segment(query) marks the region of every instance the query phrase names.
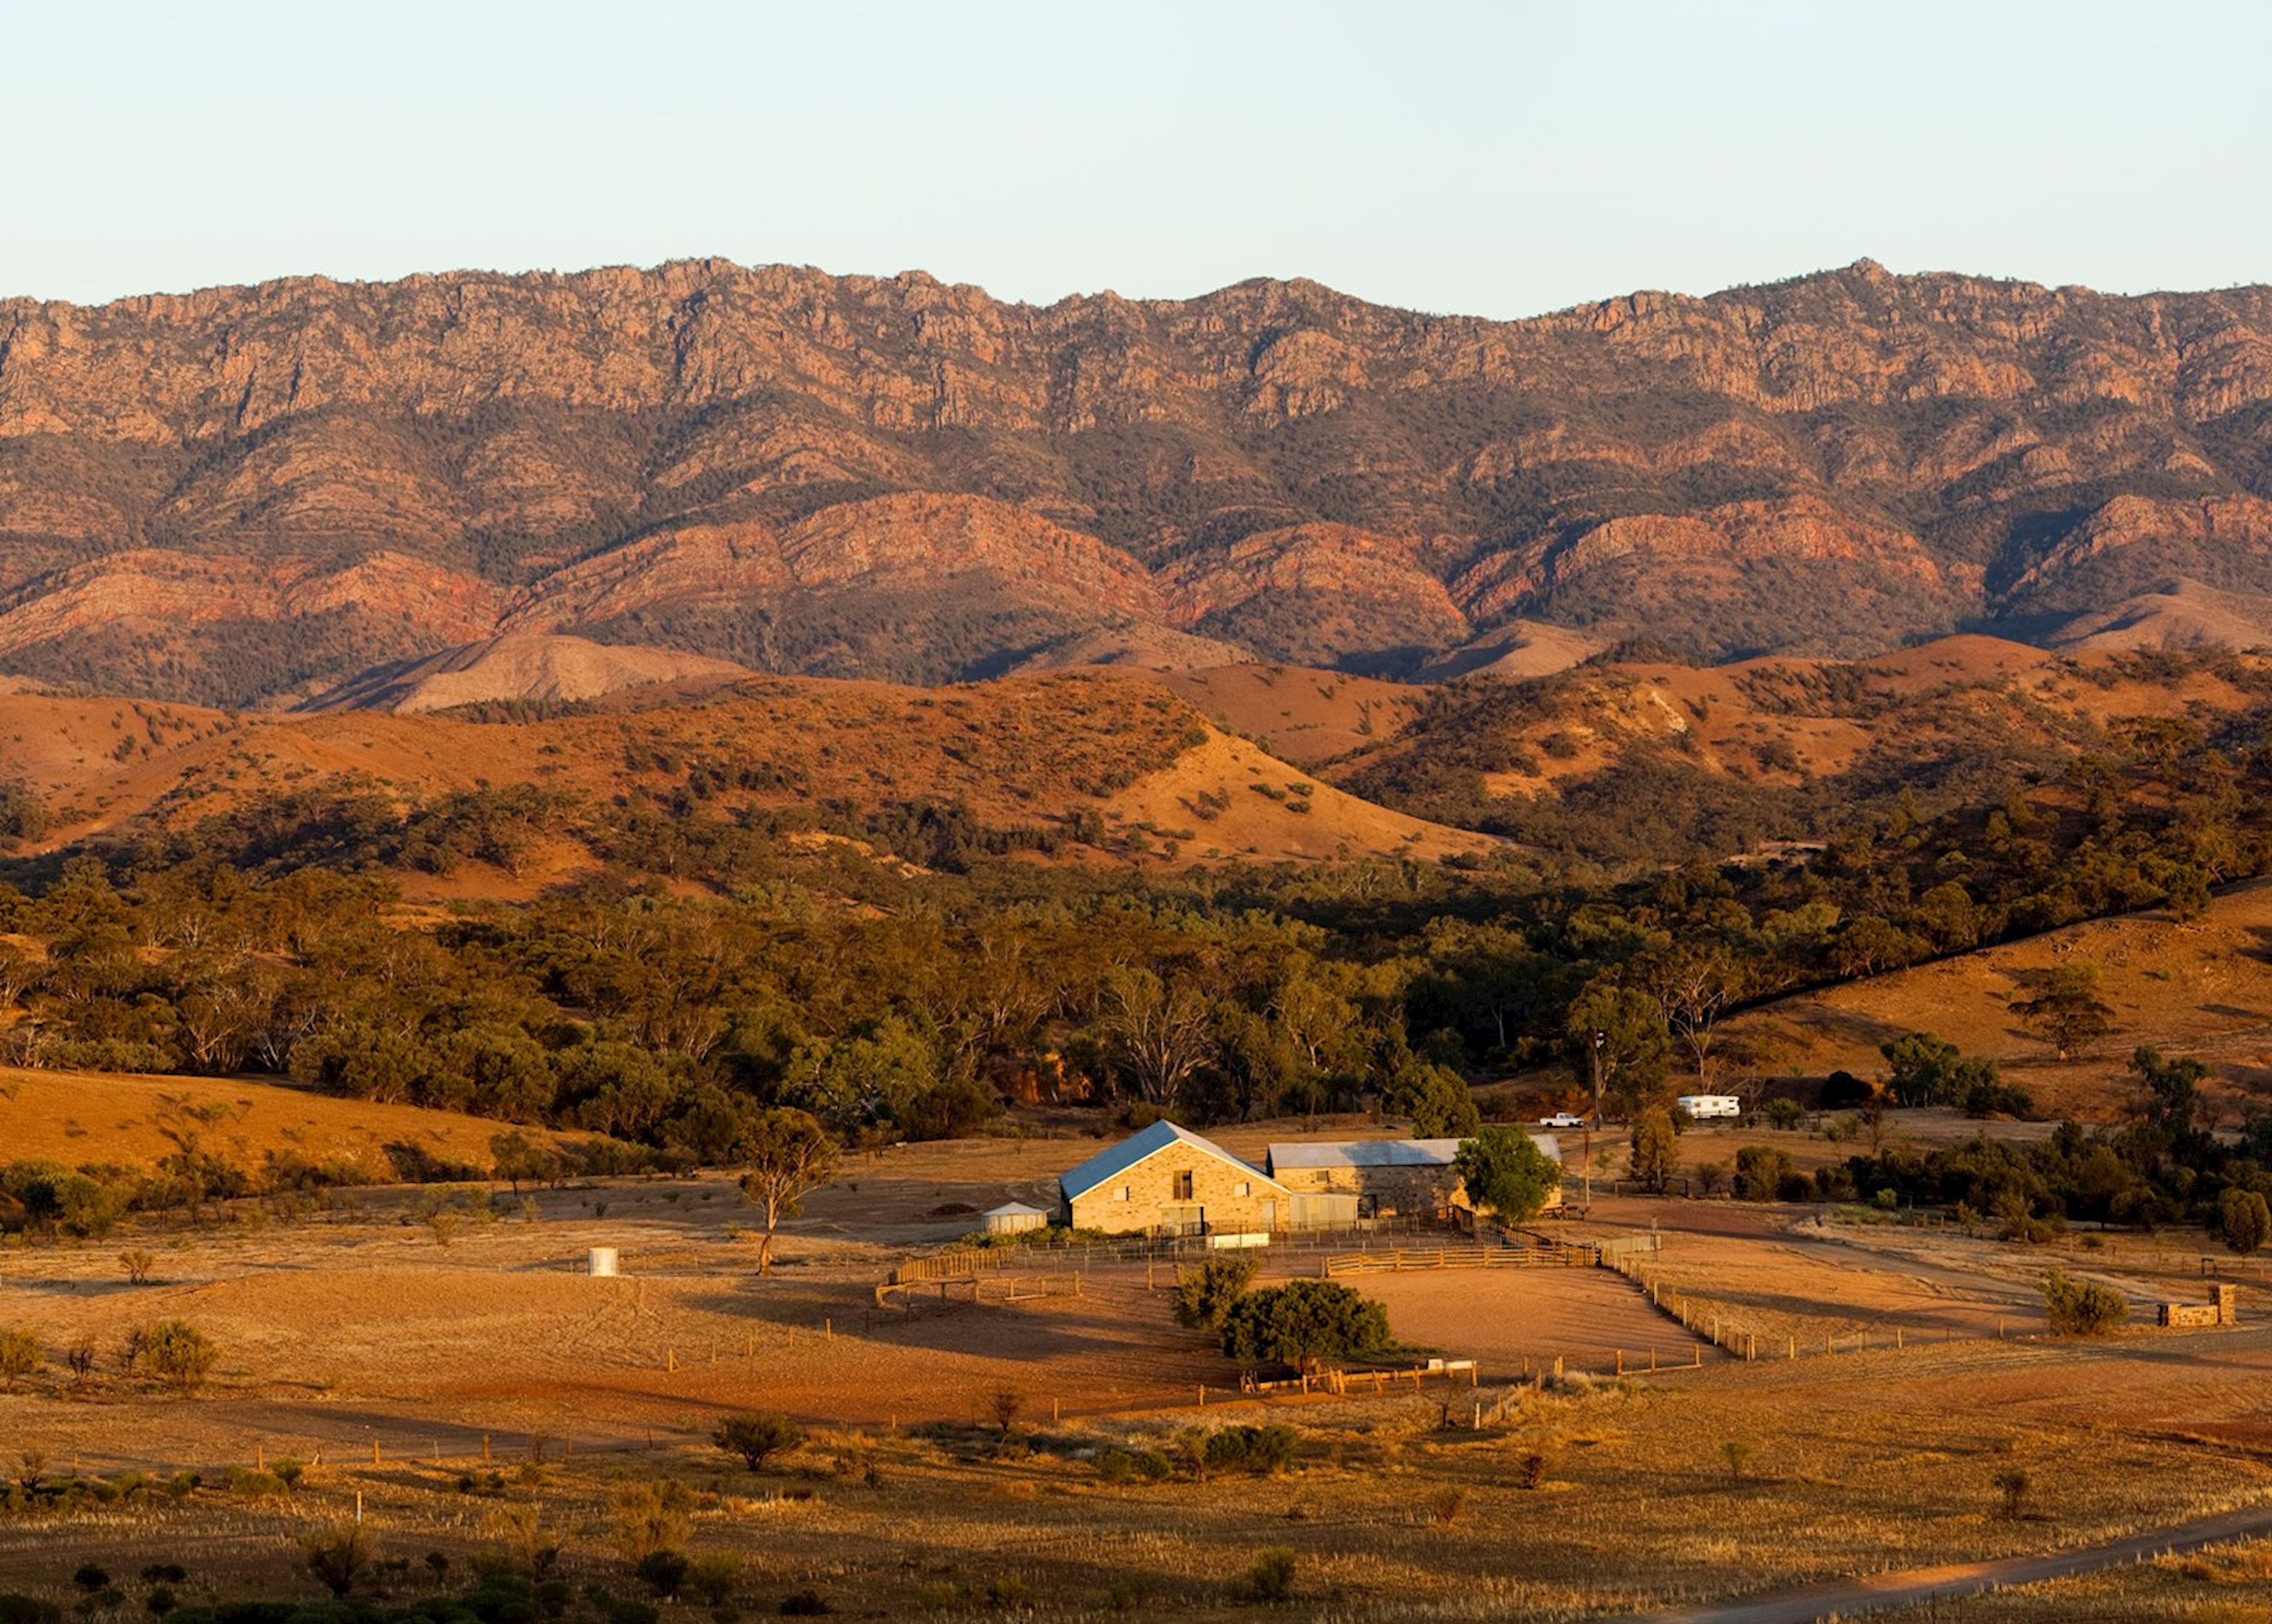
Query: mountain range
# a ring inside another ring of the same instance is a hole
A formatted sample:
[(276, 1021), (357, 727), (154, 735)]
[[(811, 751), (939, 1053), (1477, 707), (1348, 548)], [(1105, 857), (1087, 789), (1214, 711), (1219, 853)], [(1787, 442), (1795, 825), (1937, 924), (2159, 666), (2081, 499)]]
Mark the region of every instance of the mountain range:
[(1433, 316), (1371, 305), (1308, 282), (1250, 281), (1189, 301), (1081, 297), (1035, 308), (912, 273), (886, 279), (707, 261), (560, 275), (446, 274), (359, 286), (308, 278), (100, 306), (0, 301), (0, 670), (24, 682), (235, 707), (400, 703), (403, 685), (487, 661), (623, 682), (744, 670), (930, 683), (1072, 664), (1205, 668), (1257, 659), (1397, 677), (1551, 669), (1621, 641), (1705, 663), (1772, 652), (1859, 658), (1967, 627), (2038, 644), (2257, 641), (2272, 622), (2272, 287), (2131, 297), (1953, 275), (1894, 276), (1874, 264), (1700, 298), (1641, 293), (1522, 322)]

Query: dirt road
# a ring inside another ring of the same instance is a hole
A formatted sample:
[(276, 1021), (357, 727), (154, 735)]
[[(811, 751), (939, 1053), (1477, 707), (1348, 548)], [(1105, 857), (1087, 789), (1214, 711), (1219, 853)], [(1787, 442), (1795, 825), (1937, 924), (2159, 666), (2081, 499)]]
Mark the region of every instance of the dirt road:
[(1761, 1598), (1708, 1605), (1633, 1619), (1629, 1624), (1813, 1624), (1979, 1594), (1992, 1590), (2078, 1576), (2159, 1556), (2186, 1552), (2224, 1542), (2272, 1533), (2272, 1505), (2259, 1505), (2098, 1545), (2044, 1555), (1882, 1574), (1867, 1578), (1827, 1583)]

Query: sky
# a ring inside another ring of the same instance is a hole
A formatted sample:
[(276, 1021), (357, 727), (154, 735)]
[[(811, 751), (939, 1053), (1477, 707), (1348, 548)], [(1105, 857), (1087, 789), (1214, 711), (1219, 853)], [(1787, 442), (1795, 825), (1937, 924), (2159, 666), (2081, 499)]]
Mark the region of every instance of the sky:
[(1252, 276), (1308, 277), (1368, 299), (1433, 311), (1516, 317), (1644, 287), (1698, 294), (1874, 258), (1896, 271), (1951, 270), (2129, 292), (2272, 281), (2270, 7), (2252, 4), (1812, 0), (1812, 4), (1187, 0), (632, 3), (0, 0), (0, 295), (96, 301), (311, 272), (361, 280), (454, 269), (561, 270), (707, 256), (886, 275), (911, 268), (1037, 303), (1109, 288), (1130, 297), (1185, 297)]

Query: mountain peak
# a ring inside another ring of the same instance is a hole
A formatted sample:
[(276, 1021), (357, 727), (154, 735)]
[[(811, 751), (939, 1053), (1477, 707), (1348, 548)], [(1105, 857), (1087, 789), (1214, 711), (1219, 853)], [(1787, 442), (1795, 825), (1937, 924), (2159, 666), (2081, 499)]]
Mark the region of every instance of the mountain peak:
[(1005, 670), (1065, 648), (1200, 646), (1390, 674), (1459, 668), (1504, 624), (1542, 621), (1597, 640), (1645, 634), (1700, 658), (1771, 651), (1860, 655), (1987, 618), (2028, 623), (2119, 606), (2175, 577), (2246, 595), (2272, 592), (2272, 290), (2130, 299), (1944, 275), (1899, 278), (1868, 258), (1837, 272), (1699, 299), (1642, 293), (1521, 323), (1431, 317), (1367, 303), (1309, 280), (1253, 279), (1188, 300), (1011, 304), (912, 269), (886, 279), (703, 259), (558, 275), (461, 272), (363, 285), (307, 279), (90, 308), (12, 302), (0, 320), (0, 673), (233, 704), (285, 702), (370, 669), (520, 629), (709, 656), (754, 668), (931, 682)]

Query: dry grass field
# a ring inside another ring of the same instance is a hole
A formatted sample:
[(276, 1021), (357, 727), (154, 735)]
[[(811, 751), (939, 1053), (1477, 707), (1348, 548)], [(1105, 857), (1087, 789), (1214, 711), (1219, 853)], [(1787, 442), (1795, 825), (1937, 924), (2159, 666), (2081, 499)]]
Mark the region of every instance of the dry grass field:
[[(0, 1520), (0, 1587), (64, 1599), (83, 1559), (129, 1574), (161, 1557), (191, 1569), (185, 1595), (314, 1595), (295, 1541), (361, 1503), (384, 1554), (408, 1568), (373, 1580), (396, 1602), (430, 1593), (430, 1550), (459, 1576), (541, 1535), (572, 1580), (634, 1595), (617, 1497), (652, 1482), (681, 1483), (690, 1495), (673, 1539), (693, 1553), (741, 1553), (736, 1605), (768, 1612), (803, 1590), (846, 1614), (1067, 1617), (1148, 1605), (1200, 1617), (1249, 1616), (1237, 1582), (1267, 1549), (1291, 1551), (1295, 1616), (1356, 1620), (1586, 1619), (1880, 1568), (2061, 1548), (2272, 1495), (2272, 1291), (2248, 1284), (2238, 1331), (2135, 1331), (2083, 1345), (2043, 1339), (2032, 1288), (2044, 1255), (1939, 1231), (1821, 1221), (1816, 1210), (1606, 1198), (1570, 1234), (1660, 1233), (1635, 1282), (1604, 1270), (1453, 1270), (1360, 1276), (1407, 1345), (1479, 1362), (1476, 1383), (1361, 1397), (1238, 1398), (1234, 1366), (1172, 1317), (1141, 1262), (1086, 1264), (1080, 1293), (878, 1313), (873, 1287), (895, 1259), (954, 1236), (1005, 1196), (1034, 1196), (1095, 1142), (1036, 1137), (901, 1147), (857, 1158), (786, 1236), (775, 1273), (757, 1278), (748, 1208), (724, 1179), (615, 1181), (475, 1202), (469, 1190), (356, 1190), (318, 1210), (243, 1203), (223, 1220), (0, 1255), (0, 1326), (35, 1331), (47, 1368), (0, 1398), (0, 1469), (34, 1451), (50, 1479), (197, 1471), (201, 1486), (119, 1505)], [(198, 1324), (222, 1351), (205, 1390), (181, 1397), (119, 1374), (112, 1352), (131, 1327), (176, 1316)], [(2201, 1296), (2183, 1244), (2068, 1241), (2061, 1260), (2148, 1299)], [(1185, 1444), (1204, 1429), (1270, 1421), (1299, 1434), (1292, 1465), (1270, 1476), (1192, 1470)], [(751, 1407), (788, 1411), (809, 1427), (809, 1442), (754, 1478), (706, 1441), (720, 1418)], [(1763, 1345), (1752, 1362), (1708, 1348), (1651, 1299), (1708, 1301)], [(2141, 1577), (2112, 1617), (2189, 1617)], [(2033, 1486), (2024, 1516), (2004, 1517), (1996, 1478), (2016, 1468)], [(580, 1263), (592, 1245), (621, 1248), (624, 1278), (591, 1279)], [(91, 1379), (75, 1382), (60, 1356), (80, 1340), (100, 1351)], [(147, 1284), (131, 1285), (116, 1257), (129, 1245), (154, 1254)], [(1225, 1136), (1244, 1151), (1292, 1130), (1265, 1124)], [(287, 1456), (306, 1468), (288, 1493), (264, 1470)], [(1003, 1391), (1019, 1403), (1007, 1438), (990, 1418)], [(1071, 1271), (1045, 1262), (1008, 1278), (1033, 1284)], [(1315, 1272), (1316, 1257), (1289, 1255), (1272, 1272)], [(1775, 1333), (1800, 1357), (1767, 1356)]]
[[(0, 1160), (51, 1160), (71, 1167), (91, 1162), (131, 1166), (151, 1166), (191, 1142), (244, 1168), (258, 1169), (270, 1154), (377, 1168), (388, 1144), (407, 1146), (437, 1161), (486, 1169), (490, 1162), (490, 1142), (507, 1126), (496, 1121), (417, 1107), (352, 1100), (266, 1083), (179, 1076), (138, 1076), (0, 1067)], [(538, 1133), (538, 1138), (569, 1140), (579, 1136)]]
[(2272, 1540), (2253, 1540), (2208, 1552), (2175, 1556), (2076, 1578), (2027, 1585), (1960, 1601), (1897, 1609), (1876, 1615), (1883, 1624), (2073, 1624), (2075, 1620), (2168, 1621), (2171, 1624), (2264, 1624), (2272, 1620)]
[[(1917, 1030), (1932, 1031), (1965, 1051), (1997, 1058), (2010, 1079), (2031, 1090), (2042, 1112), (2096, 1121), (2111, 1118), (2133, 1091), (2124, 1074), (2132, 1049), (2146, 1041), (2212, 1062), (2219, 1074), (2208, 1091), (2229, 1112), (2272, 1088), (2272, 883), (2254, 881), (2218, 896), (2204, 918), (2183, 926), (2149, 913), (2100, 920), (1775, 1002), (1729, 1023), (1730, 1034), (1749, 1041), (1775, 1070), (1821, 1072), (1842, 1066), (1865, 1076), (1885, 1071), (1880, 1044)], [(2114, 1032), (2069, 1062), (2062, 1062), (2011, 1013), (2011, 1002), (2027, 997), (2029, 975), (2076, 961), (2098, 967), (2100, 997), (2112, 1008)]]

